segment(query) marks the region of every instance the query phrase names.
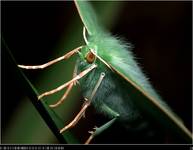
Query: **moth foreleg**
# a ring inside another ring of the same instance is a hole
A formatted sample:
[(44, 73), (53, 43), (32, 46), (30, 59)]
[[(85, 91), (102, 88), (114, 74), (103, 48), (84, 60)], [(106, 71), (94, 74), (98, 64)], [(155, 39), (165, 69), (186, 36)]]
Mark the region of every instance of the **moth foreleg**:
[(81, 46), (77, 48), (76, 48), (73, 50), (72, 50), (66, 54), (58, 58), (53, 60), (41, 65), (32, 66), (18, 65), (18, 67), (25, 69), (43, 69), (49, 66), (58, 62), (62, 60), (68, 59), (69, 58), (76, 53), (83, 47)]
[(83, 71), (71, 80), (64, 84), (50, 91), (44, 93), (38, 96), (38, 99), (40, 99), (44, 97), (45, 96), (47, 96), (55, 93), (64, 89), (64, 88), (68, 86), (72, 83), (77, 82), (77, 80), (78, 80), (87, 74), (92, 70), (98, 66), (95, 64), (91, 66), (90, 67)]

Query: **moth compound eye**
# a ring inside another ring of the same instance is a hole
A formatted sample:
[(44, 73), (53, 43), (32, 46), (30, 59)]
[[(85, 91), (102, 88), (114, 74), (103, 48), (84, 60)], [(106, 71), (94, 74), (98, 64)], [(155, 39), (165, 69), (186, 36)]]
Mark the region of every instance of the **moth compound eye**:
[(91, 52), (88, 52), (85, 58), (86, 58), (86, 59), (88, 63), (93, 63), (95, 59), (95, 55)]

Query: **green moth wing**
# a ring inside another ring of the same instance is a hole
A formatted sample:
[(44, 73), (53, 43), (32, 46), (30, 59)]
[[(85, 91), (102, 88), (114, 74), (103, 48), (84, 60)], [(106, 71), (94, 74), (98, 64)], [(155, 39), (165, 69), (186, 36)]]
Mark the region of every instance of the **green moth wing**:
[(93, 9), (89, 3), (85, 1), (81, 1), (77, 0), (78, 1), (74, 1), (78, 11), (80, 15), (81, 19), (89, 34), (89, 35), (93, 35), (97, 34), (99, 26), (98, 27), (98, 23), (97, 18)]
[[(186, 128), (182, 121), (170, 108), (161, 98), (156, 92), (151, 85), (137, 64), (133, 56), (132, 52), (126, 49), (132, 49), (132, 47), (106, 33), (102, 34), (101, 28), (99, 28), (96, 15), (94, 11), (88, 2), (84, 1), (75, 1), (76, 6), (83, 23), (87, 30), (89, 34), (92, 38), (91, 39), (97, 44), (92, 47), (97, 48), (97, 53), (94, 54), (99, 58), (107, 65), (116, 73), (121, 77), (125, 79), (129, 85), (129, 90), (133, 93), (131, 96), (139, 107), (153, 116), (160, 122), (167, 127), (168, 127), (181, 135), (186, 140), (191, 143), (193, 140), (191, 132)], [(97, 43), (101, 43), (98, 46)]]
[(147, 111), (156, 118), (157, 118), (157, 120), (162, 122), (164, 125), (168, 127), (168, 126), (172, 129), (173, 129), (184, 137), (187, 141), (191, 143), (193, 139), (192, 140), (192, 135), (191, 133), (186, 127), (180, 118), (166, 105), (162, 103), (160, 103), (160, 100), (155, 98), (130, 79), (129, 78), (127, 74), (124, 74), (122, 70), (116, 66), (114, 67), (111, 65), (110, 65), (114, 71), (122, 77), (132, 85), (129, 90), (134, 91), (132, 96), (130, 97), (134, 97), (139, 105), (147, 112)]

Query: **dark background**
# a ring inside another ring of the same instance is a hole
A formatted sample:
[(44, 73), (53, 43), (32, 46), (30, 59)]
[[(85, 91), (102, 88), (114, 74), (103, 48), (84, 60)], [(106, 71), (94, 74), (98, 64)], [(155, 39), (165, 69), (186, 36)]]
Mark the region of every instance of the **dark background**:
[[(163, 98), (184, 121), (187, 127), (191, 130), (192, 122), (192, 39), (192, 2), (120, 2), (120, 10), (115, 22), (111, 26), (110, 30), (113, 34), (123, 37), (134, 45), (134, 52), (139, 63), (157, 91)], [(61, 39), (63, 35), (70, 33), (65, 29), (77, 24), (72, 24), (74, 18), (79, 19), (77, 11), (72, 2), (2, 2), (2, 36), (6, 42), (17, 62), (24, 64), (41, 64), (47, 62), (53, 54), (53, 50)], [(5, 48), (2, 44), (2, 53), (1, 57), (2, 67), (2, 112), (2, 120), (1, 124), (2, 128), (2, 139), (3, 143), (7, 143), (14, 142), (15, 137), (5, 138), (7, 133), (7, 127), (18, 123), (14, 121), (13, 117), (23, 100), (25, 94), (20, 87), (19, 81), (14, 77), (8, 56), (5, 52)], [(38, 78), (39, 72), (25, 72), (32, 82)], [(103, 2), (93, 2), (93, 6), (99, 9)], [(26, 137), (19, 142), (23, 143), (27, 143)], [(49, 143), (57, 142), (56, 140), (46, 141)], [(108, 2), (103, 3), (108, 7)], [(83, 39), (77, 38), (77, 42)], [(80, 19), (77, 25), (81, 24)], [(63, 54), (57, 54), (58, 57)], [(55, 54), (52, 58), (56, 56)]]

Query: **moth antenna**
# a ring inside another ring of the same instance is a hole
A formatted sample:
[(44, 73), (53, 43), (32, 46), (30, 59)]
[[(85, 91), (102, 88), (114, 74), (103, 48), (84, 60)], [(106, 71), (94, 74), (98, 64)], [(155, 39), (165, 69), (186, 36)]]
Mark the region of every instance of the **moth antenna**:
[(91, 97), (90, 95), (90, 100), (87, 100), (85, 97), (85, 102), (82, 108), (76, 116), (70, 123), (60, 130), (60, 134), (61, 133), (65, 131), (70, 128), (71, 128), (76, 125), (81, 118), (85, 113), (86, 110), (90, 104), (92, 100), (92, 99), (96, 93), (96, 92), (100, 85), (105, 75), (105, 74), (106, 73), (102, 72), (98, 81), (97, 80), (97, 84), (95, 86), (93, 91), (92, 92)]
[(88, 41), (86, 37), (86, 29), (84, 25), (83, 30), (83, 37), (86, 44), (87, 45), (88, 45)]
[(68, 86), (72, 83), (73, 83), (81, 78), (87, 74), (92, 70), (98, 66), (95, 64), (94, 64), (88, 68), (80, 73), (80, 74), (75, 77), (71, 80), (55, 89), (52, 90), (44, 93), (39, 96), (38, 95), (38, 99), (40, 99), (44, 97), (45, 96), (47, 96), (55, 93), (62, 90), (63, 89)]
[(68, 59), (69, 58), (76, 53), (80, 51), (78, 50), (81, 50), (82, 46), (79, 47), (72, 50), (66, 54), (58, 58), (53, 60), (41, 65), (29, 66), (22, 65), (18, 65), (18, 67), (25, 69), (43, 69), (49, 66), (58, 62), (62, 60)]

